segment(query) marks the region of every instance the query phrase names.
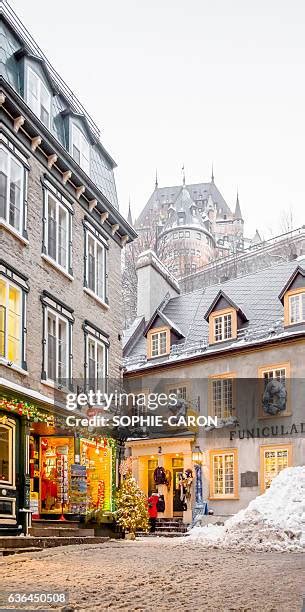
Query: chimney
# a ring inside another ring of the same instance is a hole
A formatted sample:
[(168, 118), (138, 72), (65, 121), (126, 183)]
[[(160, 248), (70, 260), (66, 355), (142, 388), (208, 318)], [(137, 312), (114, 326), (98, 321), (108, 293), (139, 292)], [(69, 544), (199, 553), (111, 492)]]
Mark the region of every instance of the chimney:
[(136, 265), (138, 281), (137, 298), (137, 316), (144, 316), (147, 322), (168, 293), (170, 298), (178, 296), (180, 292), (179, 284), (175, 278), (167, 269), (152, 250), (147, 250), (139, 255), (138, 260)]

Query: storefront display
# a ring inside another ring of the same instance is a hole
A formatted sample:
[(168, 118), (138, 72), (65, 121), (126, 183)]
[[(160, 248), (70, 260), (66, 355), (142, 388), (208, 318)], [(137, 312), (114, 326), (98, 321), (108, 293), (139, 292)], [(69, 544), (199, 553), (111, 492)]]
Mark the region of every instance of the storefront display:
[(111, 510), (112, 476), (112, 450), (105, 439), (100, 443), (93, 442), (85, 439), (80, 442), (80, 455), (81, 465), (85, 466), (87, 471), (87, 511), (98, 510)]
[(70, 492), (70, 467), (74, 462), (74, 438), (50, 437), (41, 437), (40, 444), (40, 491), (41, 513), (65, 513), (70, 512), (70, 506), (69, 502)]

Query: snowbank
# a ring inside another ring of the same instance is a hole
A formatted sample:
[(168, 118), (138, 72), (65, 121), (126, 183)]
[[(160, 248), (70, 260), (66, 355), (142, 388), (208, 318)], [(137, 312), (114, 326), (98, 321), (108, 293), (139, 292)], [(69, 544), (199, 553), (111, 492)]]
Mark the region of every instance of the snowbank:
[(259, 496), (250, 502), (247, 508), (242, 510), (226, 521), (225, 526), (210, 525), (199, 527), (195, 526), (189, 533), (189, 539), (200, 542), (208, 547), (246, 549), (260, 551), (277, 550), (282, 551), (286, 550), (305, 551), (305, 466), (284, 469), (272, 482), (270, 487), (263, 495)]

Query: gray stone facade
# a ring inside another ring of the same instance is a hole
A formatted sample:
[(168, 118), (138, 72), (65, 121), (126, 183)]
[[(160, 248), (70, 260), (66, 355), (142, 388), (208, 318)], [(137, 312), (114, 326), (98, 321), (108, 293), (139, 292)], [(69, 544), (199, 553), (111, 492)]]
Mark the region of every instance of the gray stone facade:
[(43, 214), (43, 189), (41, 181), (46, 169), (31, 155), (28, 185), (28, 215), (27, 224), (29, 245), (25, 245), (9, 231), (3, 228), (0, 229), (0, 257), (27, 277), (30, 289), (27, 301), (27, 341), (26, 356), (28, 375), (23, 375), (4, 365), (0, 365), (0, 377), (51, 396), (53, 391), (41, 382), (42, 364), (42, 305), (40, 299), (43, 290), (47, 289), (50, 293), (70, 307), (74, 309), (73, 340), (73, 377), (82, 379), (84, 375), (84, 333), (82, 327), (85, 318), (108, 334), (110, 343), (109, 354), (109, 377), (116, 378), (120, 376), (121, 350), (120, 334), (122, 327), (121, 272), (121, 247), (111, 239), (109, 240), (108, 263), (108, 289), (109, 309), (106, 309), (93, 298), (84, 292), (84, 234), (83, 223), (85, 212), (78, 202), (74, 202), (72, 259), (73, 265), (73, 280), (69, 279), (66, 275), (53, 265), (42, 258)]

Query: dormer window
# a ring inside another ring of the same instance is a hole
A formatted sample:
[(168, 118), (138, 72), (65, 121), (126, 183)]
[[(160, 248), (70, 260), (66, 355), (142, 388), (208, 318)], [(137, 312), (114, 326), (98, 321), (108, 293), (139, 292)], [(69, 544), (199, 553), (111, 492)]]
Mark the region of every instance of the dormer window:
[(159, 328), (151, 329), (148, 333), (147, 337), (148, 343), (148, 355), (150, 358), (165, 355), (170, 352), (170, 329), (163, 327), (165, 328)]
[(248, 321), (247, 317), (240, 307), (237, 306), (221, 289), (218, 293), (205, 315), (205, 319), (209, 322), (209, 344), (217, 343), (237, 338), (237, 328)]
[(41, 79), (36, 72), (35, 72), (30, 68), (28, 68), (27, 81), (27, 101), (30, 107), (33, 111), (47, 128), (50, 128), (51, 102), (51, 96), (48, 90)]
[(71, 152), (74, 159), (82, 168), (86, 173), (88, 175), (90, 175), (90, 150), (89, 143), (84, 134), (75, 124), (72, 124), (72, 143)]
[(305, 323), (305, 270), (298, 265), (279, 295), (280, 300), (284, 306), (284, 325), (287, 326), (298, 324)]

